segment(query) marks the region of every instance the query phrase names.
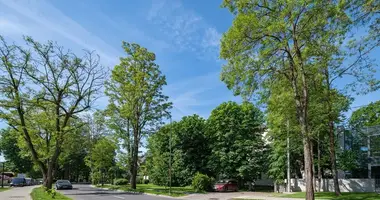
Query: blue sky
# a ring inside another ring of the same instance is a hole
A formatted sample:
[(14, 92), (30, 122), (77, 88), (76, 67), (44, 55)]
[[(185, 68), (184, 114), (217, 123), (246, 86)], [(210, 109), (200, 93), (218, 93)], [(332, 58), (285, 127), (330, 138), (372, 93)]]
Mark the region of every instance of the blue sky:
[[(219, 79), (219, 74), (223, 61), (218, 59), (220, 36), (230, 27), (233, 17), (226, 9), (220, 8), (221, 0), (134, 0), (114, 0), (110, 1), (102, 0), (52, 0), (48, 1), (40, 0), (0, 0), (0, 34), (11, 40), (20, 43), (23, 35), (29, 35), (42, 42), (49, 40), (53, 40), (79, 54), (82, 49), (95, 50), (100, 56), (104, 66), (111, 68), (118, 63), (118, 57), (124, 56), (121, 46), (121, 41), (136, 42), (157, 54), (157, 61), (167, 78), (168, 85), (163, 89), (174, 104), (173, 118), (177, 120), (186, 115), (198, 114), (204, 117), (208, 117), (212, 109), (221, 103), (230, 100), (240, 101), (240, 97), (235, 97)], [(353, 107), (367, 104), (380, 98), (380, 91), (356, 98)], [(108, 101), (104, 96), (96, 104), (96, 108), (104, 108)], [(373, 58), (380, 54), (380, 49), (372, 53)]]

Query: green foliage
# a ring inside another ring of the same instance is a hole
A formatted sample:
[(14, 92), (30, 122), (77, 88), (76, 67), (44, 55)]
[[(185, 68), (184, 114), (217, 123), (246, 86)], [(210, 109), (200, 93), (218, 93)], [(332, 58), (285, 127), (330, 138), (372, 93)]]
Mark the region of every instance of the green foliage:
[(83, 112), (89, 110), (100, 89), (103, 84), (104, 73), (99, 63), (98, 57), (93, 55), (93, 52), (85, 51), (83, 57), (79, 57), (55, 43), (50, 41), (45, 44), (41, 44), (30, 37), (25, 37), (26, 46), (8, 45), (6, 41), (0, 35), (0, 71), (5, 72), (0, 75), (1, 86), (0, 90), (2, 94), (0, 101), (0, 116), (6, 123), (20, 134), (18, 142), (19, 147), (32, 158), (34, 163), (38, 166), (46, 178), (44, 185), (51, 189), (53, 179), (52, 175), (53, 169), (57, 166), (59, 157), (70, 132), (83, 125), (74, 120)]
[(52, 195), (52, 193), (48, 194), (46, 191), (46, 188), (40, 187), (33, 189), (30, 195), (33, 200), (49, 200), (53, 199), (58, 200), (71, 200), (71, 198), (69, 198), (59, 193), (55, 192), (54, 197), (50, 196)]
[(192, 184), (191, 184), (193, 189), (197, 192), (210, 191), (212, 188), (213, 184), (212, 179), (207, 176), (207, 175), (199, 173), (196, 173), (194, 177), (193, 176)]
[[(172, 186), (183, 186), (190, 185), (193, 177), (197, 171), (203, 173), (207, 173), (209, 170), (207, 164), (208, 157), (210, 152), (209, 145), (209, 141), (205, 134), (205, 120), (197, 115), (183, 117), (180, 121), (164, 126), (149, 138), (148, 142), (147, 167), (150, 179), (154, 184), (161, 185), (168, 185), (168, 172), (170, 149), (170, 135), (172, 135), (172, 166), (173, 170), (172, 177)], [(195, 159), (198, 162), (194, 162)]]
[(43, 187), (43, 189), (45, 192), (46, 193), (53, 199), (55, 199), (55, 197), (57, 193), (55, 189), (54, 188), (48, 189), (50, 188)]
[(349, 121), (350, 125), (354, 128), (360, 129), (371, 126), (380, 125), (380, 101), (375, 101), (377, 102), (373, 102), (368, 105), (364, 107), (362, 107), (354, 111), (351, 116)]
[[(137, 165), (138, 159), (138, 151), (141, 138), (151, 133), (162, 123), (162, 118), (169, 116), (168, 110), (172, 107), (168, 99), (162, 92), (162, 87), (167, 84), (165, 77), (161, 72), (158, 65), (155, 62), (156, 57), (154, 53), (150, 52), (145, 48), (137, 44), (124, 42), (122, 46), (128, 57), (120, 58), (120, 64), (116, 65), (112, 71), (111, 80), (107, 81), (105, 93), (109, 98), (109, 104), (107, 108), (107, 114), (111, 116), (114, 120), (113, 129), (117, 131), (119, 136), (123, 141), (129, 156), (128, 162), (129, 162), (132, 179), (131, 183), (133, 188), (136, 188)], [(127, 124), (126, 128), (121, 128), (123, 124)]]
[(115, 163), (116, 147), (117, 149), (115, 142), (105, 137), (100, 139), (95, 143), (95, 144), (89, 156), (87, 165), (89, 166), (93, 165), (94, 169), (102, 170), (105, 170), (111, 168)]
[(29, 172), (33, 171), (33, 163), (30, 157), (21, 150), (17, 144), (18, 144), (19, 138), (21, 135), (17, 132), (9, 128), (5, 129), (1, 129), (0, 132), (0, 151), (4, 156), (7, 161), (7, 166), (9, 170), (18, 173), (22, 173)]
[(207, 133), (210, 138), (210, 147), (212, 151), (209, 161), (209, 166), (215, 174), (229, 178), (236, 178), (249, 181), (256, 179), (263, 170), (265, 145), (262, 139), (263, 127), (263, 116), (260, 110), (250, 103), (246, 102), (240, 105), (234, 102), (227, 102), (220, 105), (212, 111), (211, 115), (207, 121)]
[(114, 185), (126, 185), (130, 182), (126, 179), (117, 179), (114, 181)]

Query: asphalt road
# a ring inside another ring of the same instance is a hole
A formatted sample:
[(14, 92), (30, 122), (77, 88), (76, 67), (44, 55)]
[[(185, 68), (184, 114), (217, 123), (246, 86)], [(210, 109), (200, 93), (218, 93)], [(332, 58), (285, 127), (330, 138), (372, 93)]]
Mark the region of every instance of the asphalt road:
[(72, 190), (59, 190), (61, 193), (73, 199), (74, 200), (104, 200), (102, 199), (109, 200), (162, 200), (169, 200), (174, 198), (159, 197), (143, 194), (135, 193), (121, 192), (105, 190), (97, 188), (94, 188), (89, 185), (73, 185), (74, 189)]

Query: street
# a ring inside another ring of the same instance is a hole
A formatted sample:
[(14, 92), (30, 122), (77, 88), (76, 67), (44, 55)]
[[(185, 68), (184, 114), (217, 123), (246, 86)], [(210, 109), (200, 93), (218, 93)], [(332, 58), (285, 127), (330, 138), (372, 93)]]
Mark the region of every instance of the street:
[(106, 190), (91, 187), (90, 185), (83, 185), (77, 184), (72, 186), (75, 188), (72, 190), (59, 190), (61, 193), (73, 199), (74, 200), (91, 200), (95, 199), (101, 200), (105, 199), (110, 200), (118, 200), (122, 199), (129, 200), (164, 200), (173, 199), (175, 198), (159, 197), (143, 194), (126, 192), (122, 192)]

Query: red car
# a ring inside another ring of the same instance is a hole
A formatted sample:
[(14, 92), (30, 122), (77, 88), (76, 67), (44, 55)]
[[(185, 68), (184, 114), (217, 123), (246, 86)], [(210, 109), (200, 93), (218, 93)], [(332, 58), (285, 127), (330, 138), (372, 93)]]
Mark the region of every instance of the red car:
[(227, 179), (229, 180), (222, 180), (218, 182), (214, 185), (214, 190), (219, 192), (234, 191), (234, 192), (238, 191), (238, 184), (236, 180), (231, 180)]

